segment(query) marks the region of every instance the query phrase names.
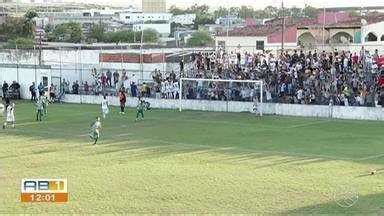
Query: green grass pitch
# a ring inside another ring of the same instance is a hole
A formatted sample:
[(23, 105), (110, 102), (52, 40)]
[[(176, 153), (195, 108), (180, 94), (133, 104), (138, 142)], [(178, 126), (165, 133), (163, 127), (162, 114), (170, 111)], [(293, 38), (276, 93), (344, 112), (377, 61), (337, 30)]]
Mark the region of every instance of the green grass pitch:
[[(209, 214), (223, 213), (266, 214), (375, 214), (384, 213), (384, 166), (384, 122), (336, 120), (271, 116), (257, 117), (248, 113), (225, 113), (165, 110), (154, 110), (145, 113), (145, 121), (134, 122), (135, 110), (129, 109), (125, 116), (118, 115), (118, 107), (112, 107), (112, 112), (103, 123), (102, 135), (98, 145), (92, 146), (88, 136), (90, 125), (100, 111), (100, 106), (92, 105), (55, 104), (49, 106), (47, 119), (40, 123), (34, 121), (35, 107), (28, 102), (16, 103), (17, 128), (0, 131), (0, 213), (76, 213), (80, 214), (103, 213), (151, 213), (174, 214), (184, 213)], [(22, 178), (67, 178), (70, 197), (67, 204), (37, 203), (20, 203), (20, 186)], [(368, 175), (372, 169), (378, 170), (375, 175)]]

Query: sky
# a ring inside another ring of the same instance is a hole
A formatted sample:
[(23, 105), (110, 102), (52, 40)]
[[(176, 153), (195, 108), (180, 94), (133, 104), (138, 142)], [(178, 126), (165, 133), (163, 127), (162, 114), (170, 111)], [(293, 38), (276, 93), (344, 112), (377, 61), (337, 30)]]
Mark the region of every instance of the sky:
[[(175, 5), (179, 7), (184, 7), (184, 8), (196, 3), (199, 4), (206, 4), (212, 7), (225, 6), (223, 7), (235, 6), (248, 5), (258, 9), (262, 9), (269, 5), (277, 7), (281, 6), (281, 0), (221, 0), (167, 0), (167, 6)], [(354, 6), (358, 7), (363, 6), (384, 6), (384, 0), (283, 0), (286, 7), (291, 7), (293, 6), (302, 7), (306, 4), (316, 7), (337, 7)], [(61, 0), (67, 2), (71, 2), (94, 3), (108, 5), (123, 6), (136, 5), (134, 6), (141, 7), (141, 0), (80, 0)], [(21, 0), (24, 1), (30, 1), (28, 0)]]

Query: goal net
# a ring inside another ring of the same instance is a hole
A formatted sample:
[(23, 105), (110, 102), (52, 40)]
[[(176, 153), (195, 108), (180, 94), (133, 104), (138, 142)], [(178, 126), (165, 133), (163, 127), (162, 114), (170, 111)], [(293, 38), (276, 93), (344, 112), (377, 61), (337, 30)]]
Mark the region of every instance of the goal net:
[[(258, 115), (262, 116), (263, 90), (263, 81), (259, 80), (236, 80), (214, 79), (183, 78), (182, 78), (180, 78), (179, 89), (179, 110), (188, 109), (199, 109), (209, 111), (223, 111), (244, 112), (248, 111)], [(196, 103), (188, 103), (188, 101), (199, 101)], [(193, 108), (191, 104), (197, 105)]]

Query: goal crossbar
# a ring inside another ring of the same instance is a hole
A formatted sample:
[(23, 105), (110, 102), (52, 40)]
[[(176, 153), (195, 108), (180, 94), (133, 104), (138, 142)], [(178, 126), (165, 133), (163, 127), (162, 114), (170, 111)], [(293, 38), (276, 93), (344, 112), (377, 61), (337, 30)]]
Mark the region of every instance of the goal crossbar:
[[(183, 81), (193, 81), (197, 82), (201, 81), (210, 82), (224, 82), (243, 83), (252, 83), (259, 84), (260, 86), (260, 103), (262, 103), (263, 99), (263, 81), (261, 80), (240, 80), (222, 79), (209, 79), (191, 78), (180, 78), (179, 85), (179, 109), (180, 113), (182, 110), (183, 86)], [(260, 110), (260, 115), (262, 115), (262, 113)]]

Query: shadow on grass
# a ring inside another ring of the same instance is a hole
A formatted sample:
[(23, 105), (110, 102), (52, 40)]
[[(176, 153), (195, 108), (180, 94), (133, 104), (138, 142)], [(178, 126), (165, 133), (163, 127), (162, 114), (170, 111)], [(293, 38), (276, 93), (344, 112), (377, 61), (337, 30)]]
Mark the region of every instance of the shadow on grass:
[[(14, 131), (0, 134), (14, 136), (27, 140), (32, 139), (34, 144), (24, 143), (15, 144), (15, 148), (22, 148), (35, 149), (30, 153), (37, 154), (48, 154), (58, 152), (71, 152), (81, 155), (85, 157), (90, 156), (113, 154), (117, 154), (128, 157), (147, 158), (156, 158), (173, 156), (190, 156), (203, 155), (207, 156), (204, 162), (211, 163), (227, 163), (236, 164), (243, 163), (264, 162), (261, 164), (257, 164), (252, 167), (259, 168), (265, 168), (269, 167), (289, 164), (300, 165), (330, 161), (338, 161), (347, 160), (342, 158), (307, 154), (300, 154), (292, 152), (283, 152), (285, 148), (281, 148), (281, 152), (277, 151), (266, 151), (263, 146), (260, 147), (254, 146), (247, 148), (236, 147), (236, 144), (231, 146), (205, 145), (194, 144), (193, 139), (190, 144), (153, 139), (149, 141), (143, 141), (146, 137), (141, 138), (140, 135), (132, 135), (126, 132), (136, 132), (143, 134), (142, 130), (150, 135), (151, 130), (155, 130), (154, 126), (155, 122), (143, 122), (138, 124), (134, 124), (127, 119), (120, 118), (120, 116), (112, 115), (110, 120), (106, 125), (106, 130), (102, 132), (102, 136), (99, 142), (91, 152), (83, 147), (91, 146), (91, 142), (88, 138), (88, 132), (89, 123), (84, 119), (93, 119), (89, 118), (99, 111), (99, 107), (92, 105), (54, 105), (52, 113), (60, 113), (61, 117), (52, 122), (46, 122), (19, 128)], [(363, 163), (376, 163), (380, 164), (384, 163), (383, 158), (377, 158), (372, 160), (357, 161)], [(194, 119), (199, 112), (187, 112), (182, 114)], [(72, 111), (78, 111), (78, 109), (86, 113), (75, 113), (77, 116), (70, 118), (73, 114)], [(244, 118), (244, 116), (237, 114), (228, 114), (223, 117), (233, 116)], [(1, 158), (17, 157), (12, 152), (11, 156), (7, 155), (0, 157)], [(209, 116), (214, 115), (223, 116), (223, 114), (209, 113)], [(203, 117), (208, 113), (202, 112), (200, 113)], [(172, 136), (170, 128), (169, 136)], [(270, 121), (277, 121), (274, 118)], [(180, 131), (185, 132), (186, 128)], [(171, 123), (166, 122), (166, 126)], [(124, 123), (124, 127), (120, 126)]]
[(384, 193), (375, 194), (364, 196), (359, 196), (356, 202), (350, 207), (343, 205), (347, 200), (341, 199), (336, 198), (332, 201), (325, 203), (316, 205), (308, 206), (301, 208), (291, 210), (281, 213), (284, 215), (377, 215), (381, 216), (384, 215), (384, 202), (383, 204), (384, 197)]

